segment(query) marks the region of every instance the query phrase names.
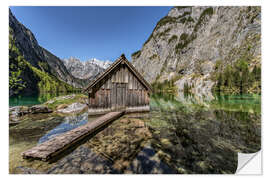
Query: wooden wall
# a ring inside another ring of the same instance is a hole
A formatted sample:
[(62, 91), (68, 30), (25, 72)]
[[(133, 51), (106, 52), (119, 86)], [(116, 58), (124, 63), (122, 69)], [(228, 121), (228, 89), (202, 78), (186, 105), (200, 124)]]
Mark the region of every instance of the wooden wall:
[(97, 86), (96, 90), (94, 90), (92, 94), (89, 94), (89, 108), (93, 109), (97, 108), (108, 109), (106, 108), (120, 109), (126, 107), (133, 107), (149, 105), (149, 97), (148, 92), (144, 85), (140, 83), (138, 79), (134, 75), (125, 65), (120, 65), (119, 67), (105, 77)]

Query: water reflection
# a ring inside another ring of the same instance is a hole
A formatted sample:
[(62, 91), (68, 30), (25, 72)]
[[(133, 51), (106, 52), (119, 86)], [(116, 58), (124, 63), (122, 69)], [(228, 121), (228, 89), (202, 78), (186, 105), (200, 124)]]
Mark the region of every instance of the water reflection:
[[(176, 100), (177, 98), (159, 95), (154, 95), (151, 99), (151, 107), (150, 118), (145, 120), (151, 129), (153, 134), (152, 145), (157, 152), (161, 151), (161, 158), (165, 160), (170, 166), (178, 170), (179, 173), (234, 173), (237, 167), (237, 152), (248, 153), (253, 153), (260, 150), (261, 142), (261, 122), (260, 109), (256, 106), (260, 106), (260, 97), (255, 97), (255, 99), (250, 96), (246, 97), (224, 97), (220, 98), (216, 96), (212, 101), (203, 101), (203, 105), (194, 97), (188, 97), (188, 104), (185, 100), (181, 102)], [(220, 106), (215, 105), (217, 100)], [(234, 104), (231, 106), (228, 104)]]
[(22, 160), (20, 153), (36, 145), (37, 142), (41, 143), (55, 136), (70, 130), (91, 121), (92, 117), (88, 117), (86, 113), (77, 116), (59, 117), (47, 114), (37, 115), (31, 115), (17, 125), (10, 128), (10, 172), (15, 172), (15, 167), (22, 167), (36, 169), (40, 170), (45, 173), (192, 173), (235, 173), (237, 166), (237, 152), (248, 153), (254, 153), (261, 149), (261, 129), (260, 96), (247, 95), (241, 96), (221, 96), (215, 95), (211, 98), (205, 99), (201, 97), (191, 96), (179, 96), (155, 94), (151, 98), (150, 105), (152, 110), (147, 114), (128, 114), (113, 122), (107, 127), (98, 133), (71, 153), (60, 160), (52, 164), (48, 164), (38, 161), (30, 161)]
[(87, 123), (88, 121), (88, 114), (87, 112), (80, 115), (74, 115), (65, 117), (63, 122), (59, 125), (53, 129), (51, 130), (39, 139), (38, 144), (42, 143), (49, 140), (50, 139), (56, 136), (71, 130), (83, 125)]
[(38, 104), (41, 104), (55, 97), (61, 96), (63, 95), (67, 95), (72, 93), (73, 94), (77, 92), (70, 92), (68, 93), (45, 93), (29, 95), (25, 95), (19, 96), (9, 97), (9, 107), (18, 106), (30, 106)]

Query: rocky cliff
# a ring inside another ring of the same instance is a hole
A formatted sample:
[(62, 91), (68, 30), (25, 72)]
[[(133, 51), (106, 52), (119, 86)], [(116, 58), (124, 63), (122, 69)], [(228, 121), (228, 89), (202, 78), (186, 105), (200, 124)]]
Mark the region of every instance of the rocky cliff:
[(35, 37), (32, 32), (28, 29), (15, 18), (11, 11), (9, 11), (9, 26), (10, 38), (13, 38), (14, 44), (26, 61), (30, 63), (34, 67), (47, 73), (50, 75), (54, 76), (58, 79), (67, 83), (75, 87), (82, 87), (84, 82), (72, 76), (70, 72), (66, 68), (61, 60), (57, 57), (39, 45)]
[(178, 87), (179, 91), (183, 91), (185, 86), (188, 85), (194, 93), (198, 92), (205, 94), (209, 93), (217, 81), (214, 76), (217, 70), (216, 63), (219, 62), (225, 67), (229, 64), (233, 66), (236, 61), (243, 59), (247, 61), (249, 65), (253, 62), (260, 64), (261, 46), (261, 12), (260, 7), (174, 7), (169, 11), (168, 15), (161, 19), (156, 25), (152, 33), (142, 47), (142, 49), (132, 54), (132, 62), (138, 70), (150, 83), (159, 82), (163, 82), (166, 80), (172, 80), (174, 84)]
[(82, 61), (73, 57), (69, 57), (71, 58), (65, 59), (63, 60), (64, 64), (69, 72), (75, 77), (81, 79), (89, 80), (93, 79), (101, 73), (111, 65), (113, 63), (110, 61), (103, 61), (95, 59), (96, 58), (85, 61)]

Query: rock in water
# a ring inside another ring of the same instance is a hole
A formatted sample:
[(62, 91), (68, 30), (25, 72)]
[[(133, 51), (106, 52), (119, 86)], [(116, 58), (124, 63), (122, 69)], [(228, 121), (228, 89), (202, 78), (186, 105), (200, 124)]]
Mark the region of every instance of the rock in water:
[(26, 106), (16, 106), (9, 108), (9, 123), (12, 124), (17, 124), (19, 120), (19, 116), (20, 117), (24, 115), (29, 113), (29, 108)]
[(20, 117), (27, 114), (45, 113), (49, 113), (54, 112), (51, 109), (44, 105), (35, 105), (31, 107), (23, 106), (16, 106), (9, 108), (9, 120), (10, 124), (14, 124), (18, 123)]
[(86, 104), (78, 103), (74, 103), (62, 109), (58, 109), (57, 112), (64, 113), (75, 113), (80, 112), (86, 108), (87, 108), (87, 105)]
[(40, 113), (50, 113), (53, 111), (51, 109), (46, 106), (42, 105), (35, 105), (29, 108), (29, 112), (33, 114)]

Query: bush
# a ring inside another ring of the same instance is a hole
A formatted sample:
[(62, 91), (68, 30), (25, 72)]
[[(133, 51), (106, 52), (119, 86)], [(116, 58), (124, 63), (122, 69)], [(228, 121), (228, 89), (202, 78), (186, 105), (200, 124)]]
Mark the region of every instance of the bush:
[(254, 91), (253, 89), (257, 89), (255, 93), (260, 92), (261, 86), (260, 88), (261, 80), (261, 68), (257, 66), (254, 66), (253, 70), (249, 72), (249, 67), (248, 62), (244, 59), (240, 59), (235, 62), (234, 66), (228, 65), (226, 67), (223, 72), (220, 68), (223, 64), (221, 62), (217, 62), (216, 67), (219, 71), (216, 78), (216, 84), (214, 88), (215, 91), (224, 92), (242, 93), (246, 93)]

